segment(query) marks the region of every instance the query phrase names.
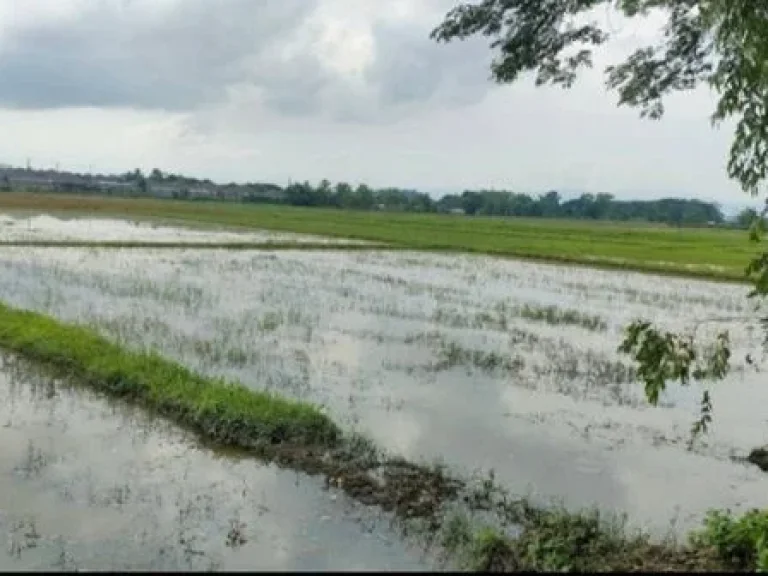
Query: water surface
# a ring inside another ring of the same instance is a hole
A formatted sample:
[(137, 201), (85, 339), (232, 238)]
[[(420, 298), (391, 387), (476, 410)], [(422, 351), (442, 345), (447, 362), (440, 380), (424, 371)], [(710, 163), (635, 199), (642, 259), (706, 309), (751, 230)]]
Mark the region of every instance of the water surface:
[(9, 357), (0, 360), (0, 534), (6, 538), (8, 546), (0, 550), (0, 570), (421, 570), (433, 568), (422, 553), (400, 541), (387, 519), (346, 499), (345, 495), (323, 489), (323, 481), (246, 459), (234, 459), (199, 447), (193, 439), (169, 424), (146, 416), (134, 409), (58, 383)]

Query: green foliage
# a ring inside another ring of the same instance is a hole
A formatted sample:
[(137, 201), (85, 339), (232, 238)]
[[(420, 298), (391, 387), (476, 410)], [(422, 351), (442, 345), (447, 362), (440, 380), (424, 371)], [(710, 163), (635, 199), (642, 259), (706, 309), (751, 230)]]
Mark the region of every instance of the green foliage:
[(520, 553), (522, 564), (526, 570), (554, 572), (573, 571), (580, 572), (609, 569), (619, 563), (622, 556), (628, 555), (630, 550), (646, 547), (646, 538), (633, 539), (625, 534), (622, 526), (617, 522), (606, 522), (597, 510), (576, 513), (570, 513), (562, 509), (554, 509), (540, 512), (530, 518), (526, 527), (517, 544)]
[[(735, 221), (736, 226), (751, 231), (754, 226), (759, 224), (757, 221), (760, 216), (756, 210), (752, 208), (747, 208), (743, 210), (736, 216)], [(754, 239), (754, 235), (750, 234), (751, 238)]]
[(761, 572), (768, 572), (768, 511), (753, 510), (736, 519), (728, 512), (712, 511), (707, 515), (703, 529), (691, 535), (691, 541), (694, 546), (705, 546), (714, 548), (721, 559), (728, 565), (735, 569), (756, 569)]
[[(649, 536), (641, 532), (629, 533), (626, 528), (626, 518), (618, 517), (604, 518), (597, 509), (574, 512), (561, 508), (542, 509), (532, 506), (525, 499), (509, 504), (516, 510), (513, 514), (517, 534), (513, 536), (504, 533), (500, 528), (474, 524), (466, 515), (458, 512), (449, 515), (442, 526), (440, 543), (458, 562), (460, 567), (468, 570), (488, 572), (596, 572), (721, 571), (730, 567), (750, 570), (760, 565), (759, 555), (747, 555), (736, 565), (707, 538), (710, 533), (708, 528), (692, 535), (688, 546), (681, 546), (672, 541), (654, 544)], [(745, 519), (736, 519), (725, 513), (711, 512), (734, 524), (744, 523)]]
[(577, 198), (562, 202), (558, 193), (554, 190), (535, 198), (528, 195), (501, 190), (480, 190), (478, 191), (465, 191), (460, 195), (445, 195), (437, 203), (438, 211), (460, 210), (469, 215), (486, 215), (562, 218), (590, 220), (633, 221), (662, 222), (674, 225), (701, 225), (711, 222), (719, 224), (725, 220), (717, 205), (696, 200), (674, 199), (666, 199), (647, 201), (623, 201), (614, 199), (610, 194), (583, 194)]
[[(765, 297), (768, 293), (768, 253), (765, 252), (753, 258), (746, 267), (745, 273), (750, 279), (754, 285), (754, 289), (749, 294), (749, 298), (760, 297)], [(766, 232), (766, 215), (768, 212), (768, 202), (765, 207), (759, 214), (755, 213), (749, 228), (750, 239), (753, 243), (758, 244), (762, 242)], [(765, 344), (768, 346), (768, 317), (763, 322), (766, 332)]]
[(280, 443), (333, 446), (340, 440), (340, 430), (328, 417), (311, 405), (279, 397), (274, 394), (252, 390), (238, 384), (203, 377), (157, 355), (128, 352), (109, 342), (88, 328), (61, 323), (37, 313), (22, 311), (0, 304), (0, 346), (29, 358), (64, 370), (84, 382), (111, 395), (131, 399), (198, 431), (219, 443), (247, 447)]
[(495, 530), (489, 528), (485, 528), (477, 532), (473, 537), (470, 546), (470, 552), (468, 564), (472, 571), (485, 572), (493, 572), (508, 571), (508, 559), (513, 558), (515, 553), (512, 545), (509, 540)]
[(364, 185), (353, 188), (344, 181), (333, 186), (325, 180), (314, 186), (308, 182), (291, 184), (284, 189), (283, 203), (295, 206), (336, 208), (360, 210), (381, 209), (392, 212), (445, 212), (458, 211), (470, 215), (564, 218), (594, 220), (635, 221), (660, 222), (676, 225), (701, 225), (709, 223), (723, 224), (724, 220), (722, 213), (715, 204), (694, 200), (672, 198), (646, 201), (620, 201), (607, 194), (583, 194), (579, 197), (563, 202), (555, 190), (536, 198), (529, 195), (505, 190), (466, 190), (461, 194), (448, 194), (436, 201), (426, 194), (415, 191), (392, 188), (372, 189)]
[[(715, 204), (692, 199), (671, 198), (643, 201), (620, 201), (607, 194), (585, 194), (564, 202), (556, 190), (536, 197), (507, 190), (466, 190), (460, 194), (447, 194), (438, 200), (423, 192), (391, 187), (374, 189), (364, 184), (353, 187), (344, 181), (333, 185), (326, 179), (315, 185), (308, 182), (290, 184), (284, 188), (272, 183), (218, 184), (177, 174), (165, 173), (156, 168), (147, 177), (138, 170), (114, 176), (113, 181), (119, 182), (122, 186), (101, 185), (89, 175), (58, 173), (55, 189), (59, 192), (87, 192), (94, 195), (146, 196), (164, 195), (177, 199), (211, 202), (217, 200), (234, 200), (245, 203), (271, 204), (351, 210), (424, 213), (443, 212), (460, 212), (470, 215), (561, 218), (595, 220), (660, 222), (678, 226), (687, 226), (724, 223), (723, 214)], [(13, 189), (18, 168), (0, 172), (0, 189)], [(40, 174), (41, 181), (47, 182), (50, 174)]]
[[(702, 353), (696, 350), (693, 335), (684, 336), (669, 332), (663, 332), (654, 327), (650, 322), (638, 320), (630, 324), (626, 329), (625, 337), (619, 348), (620, 352), (631, 355), (637, 366), (637, 374), (645, 386), (645, 393), (649, 402), (655, 406), (658, 402), (660, 393), (664, 391), (668, 381), (677, 381), (687, 386), (691, 381), (720, 380), (728, 373), (731, 352), (728, 332), (724, 331), (718, 334), (713, 345)], [(700, 419), (693, 424), (691, 440), (706, 432), (711, 420), (712, 407), (709, 393), (705, 391), (702, 398)]]
[[(513, 83), (525, 72), (535, 72), (536, 85), (550, 84), (571, 87), (579, 71), (592, 65), (592, 49), (608, 41), (610, 34), (595, 23), (585, 23), (591, 12), (600, 7), (614, 9), (627, 18), (642, 17), (653, 11), (667, 16), (661, 39), (655, 44), (637, 49), (623, 62), (606, 68), (607, 86), (619, 92), (618, 104), (640, 109), (640, 116), (658, 120), (664, 114), (664, 97), (675, 92), (688, 91), (706, 83), (720, 96), (710, 120), (716, 125), (734, 117), (737, 121), (727, 167), (728, 176), (737, 181), (745, 192), (756, 195), (768, 172), (768, 10), (753, 0), (554, 0), (550, 2), (531, 2), (527, 0), (480, 0), (474, 4), (464, 3), (452, 9), (430, 36), (441, 43), (482, 34), (492, 39), (491, 48), (497, 53), (490, 70), (497, 83)], [(702, 362), (694, 349), (693, 337), (661, 332), (645, 321), (631, 324), (619, 351), (633, 355), (649, 401), (654, 405), (669, 379), (686, 384), (691, 380), (720, 379), (726, 375), (730, 353), (726, 334), (720, 334)], [(768, 296), (768, 252), (752, 258), (745, 274), (756, 285), (750, 296)], [(750, 238), (759, 244), (765, 231), (765, 209), (762, 214), (746, 212), (740, 216), (740, 225), (750, 225)], [(692, 431), (694, 437), (705, 430), (711, 419), (711, 401), (707, 393), (702, 400), (702, 414)], [(763, 322), (768, 346), (768, 317)]]
[[(607, 40), (609, 35), (593, 24), (576, 25), (574, 16), (601, 4), (602, 0), (583, 0), (548, 2), (544, 3), (525, 0), (484, 0), (476, 4), (462, 4), (450, 11), (441, 25), (432, 32), (431, 37), (438, 41), (448, 42), (456, 38), (462, 39), (479, 34), (494, 38), (490, 46), (500, 52), (491, 65), (492, 76), (499, 82), (514, 82), (525, 71), (536, 71), (536, 85), (553, 84), (569, 87), (573, 84), (579, 70), (592, 65), (590, 46), (600, 45)], [(564, 57), (566, 50), (575, 46), (579, 49)]]
[(660, 394), (665, 388), (668, 380), (676, 380), (687, 386), (691, 379), (698, 381), (710, 379), (721, 379), (727, 374), (730, 355), (729, 337), (727, 331), (718, 334), (714, 348), (702, 358), (695, 349), (693, 337), (659, 331), (646, 321), (635, 321), (626, 328), (626, 336), (619, 348), (620, 352), (632, 355), (638, 366), (637, 374), (645, 384), (646, 396), (651, 404), (656, 405)]
[(641, 116), (656, 119), (664, 114), (663, 98), (671, 93), (691, 90), (702, 84), (711, 86), (721, 96), (711, 117), (715, 125), (732, 117), (738, 118), (727, 173), (740, 183), (745, 191), (755, 195), (766, 176), (768, 148), (768, 68), (765, 64), (768, 59), (768, 11), (756, 9), (754, 0), (557, 0), (546, 2), (532, 2), (528, 0), (482, 0), (475, 3), (464, 3), (451, 10), (430, 36), (441, 43), (481, 35), (492, 38), (491, 47), (496, 53), (490, 69), (494, 78), (499, 83), (514, 83), (524, 72), (534, 72), (537, 86), (547, 84), (571, 87), (580, 71), (592, 66), (592, 49), (610, 39), (610, 33), (587, 19), (596, 8), (614, 9), (627, 18), (642, 17), (653, 11), (667, 16), (662, 36), (657, 44), (639, 48), (623, 62), (607, 67), (607, 86), (619, 93), (619, 104), (639, 108)]

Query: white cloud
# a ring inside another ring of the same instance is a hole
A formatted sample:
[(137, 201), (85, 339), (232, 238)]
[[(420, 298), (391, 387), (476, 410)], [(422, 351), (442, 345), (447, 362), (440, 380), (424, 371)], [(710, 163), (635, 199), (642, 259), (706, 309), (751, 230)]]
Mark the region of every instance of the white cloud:
[(118, 170), (155, 166), (228, 180), (332, 179), (439, 189), (494, 186), (534, 192), (554, 188), (612, 192), (632, 196), (675, 194), (738, 202), (745, 198), (725, 177), (724, 166), (731, 133), (711, 130), (707, 119), (715, 100), (704, 90), (670, 99), (667, 117), (659, 123), (639, 120), (635, 111), (615, 108), (616, 96), (605, 92), (600, 68), (659, 32), (651, 22), (628, 24), (613, 18), (611, 25), (620, 30), (618, 41), (598, 57), (598, 66), (570, 91), (534, 88), (530, 82), (500, 88), (489, 81), (487, 40), (437, 46), (427, 35), (453, 2), (445, 0), (219, 0), (67, 0), (0, 0), (0, 117), (0, 161), (52, 165), (79, 169)]

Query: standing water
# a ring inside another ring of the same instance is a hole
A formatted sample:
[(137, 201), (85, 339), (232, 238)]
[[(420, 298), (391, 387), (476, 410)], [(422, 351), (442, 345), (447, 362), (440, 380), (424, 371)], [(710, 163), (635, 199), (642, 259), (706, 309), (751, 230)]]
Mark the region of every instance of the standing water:
[(432, 568), (420, 553), (402, 543), (384, 519), (325, 488), (320, 480), (247, 459), (237, 459), (200, 448), (189, 436), (169, 424), (149, 417), (136, 410), (44, 376), (17, 359), (0, 356), (0, 532), (9, 544), (0, 553), (0, 570), (421, 570)]

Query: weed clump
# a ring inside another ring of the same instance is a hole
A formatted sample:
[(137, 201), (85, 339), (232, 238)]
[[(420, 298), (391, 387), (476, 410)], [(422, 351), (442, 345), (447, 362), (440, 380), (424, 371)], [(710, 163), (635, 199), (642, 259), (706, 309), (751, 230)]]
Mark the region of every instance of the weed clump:
[(480, 350), (468, 349), (453, 341), (442, 341), (438, 353), (439, 360), (434, 366), (434, 370), (444, 370), (459, 366), (473, 367), (486, 372), (493, 372), (498, 371), (511, 374), (518, 374), (524, 367), (524, 360), (519, 356), (511, 356), (492, 351), (488, 352)]
[(521, 317), (530, 320), (544, 322), (551, 325), (557, 325), (562, 324), (579, 326), (591, 331), (603, 332), (607, 330), (607, 325), (605, 321), (598, 316), (583, 313), (576, 310), (568, 309), (561, 309), (556, 306), (549, 306), (539, 307), (526, 304), (518, 309), (517, 312)]
[(710, 511), (706, 518), (703, 529), (692, 534), (691, 541), (693, 545), (712, 548), (717, 554), (719, 558), (731, 568), (736, 570), (755, 569), (761, 572), (768, 571), (768, 512), (755, 509), (748, 512), (739, 518), (735, 518), (727, 512), (719, 511)]

